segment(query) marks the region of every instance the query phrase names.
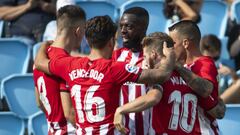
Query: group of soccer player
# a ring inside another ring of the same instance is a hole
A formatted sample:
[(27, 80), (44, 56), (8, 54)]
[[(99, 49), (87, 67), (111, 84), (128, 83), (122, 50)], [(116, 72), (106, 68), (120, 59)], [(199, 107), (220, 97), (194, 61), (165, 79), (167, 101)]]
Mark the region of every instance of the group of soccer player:
[[(86, 21), (86, 16), (84, 12), (79, 6), (69, 5), (61, 8), (57, 14), (57, 36), (55, 40), (43, 43), (40, 48), (35, 60), (34, 71), (34, 80), (36, 88), (36, 93), (37, 103), (45, 113), (48, 123), (48, 134), (61, 135), (69, 134), (106, 135), (122, 134), (137, 135), (152, 135), (156, 134), (163, 135), (192, 134), (215, 135), (219, 134), (216, 118), (223, 118), (225, 111), (225, 106), (222, 101), (218, 96), (217, 70), (211, 57), (202, 56), (199, 50), (199, 43), (201, 36), (200, 31), (197, 25), (191, 21), (181, 21), (172, 25), (169, 29), (169, 35), (162, 32), (155, 32), (146, 36), (146, 33), (149, 21), (149, 14), (144, 8), (136, 7), (127, 9), (120, 18), (119, 25), (120, 32), (123, 40), (123, 47), (114, 51), (115, 35), (118, 28), (109, 16), (96, 16)], [(80, 44), (84, 34), (91, 49), (90, 55), (86, 56), (73, 57), (70, 54), (73, 47)]]

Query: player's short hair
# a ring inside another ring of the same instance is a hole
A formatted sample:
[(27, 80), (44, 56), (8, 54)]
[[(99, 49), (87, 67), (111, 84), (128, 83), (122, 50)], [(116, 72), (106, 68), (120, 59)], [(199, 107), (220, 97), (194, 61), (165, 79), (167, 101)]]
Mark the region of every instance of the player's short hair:
[(57, 13), (57, 23), (58, 29), (60, 29), (69, 28), (75, 26), (79, 26), (81, 22), (82, 23), (86, 21), (86, 15), (83, 9), (78, 6), (74, 5), (67, 5), (65, 6), (60, 8)]
[(168, 47), (173, 47), (174, 43), (173, 39), (167, 34), (162, 32), (153, 32), (155, 33), (151, 33), (147, 36), (143, 38), (142, 42), (143, 48), (146, 47), (147, 49), (147, 51), (153, 50), (154, 49), (155, 51), (156, 49), (159, 54), (163, 54), (163, 43), (164, 41), (167, 42)]
[(123, 12), (123, 16), (125, 14), (131, 14), (136, 16), (138, 20), (136, 21), (139, 23), (145, 28), (143, 29), (147, 29), (149, 22), (149, 14), (147, 10), (141, 7), (133, 7), (128, 9), (127, 9)]
[(174, 24), (168, 28), (170, 32), (175, 30), (175, 32), (176, 30), (179, 36), (179, 38), (183, 39), (186, 38), (192, 41), (196, 44), (199, 45), (199, 44), (201, 37), (201, 33), (199, 28), (196, 23), (190, 20), (184, 20), (180, 21)]
[(221, 42), (218, 38), (218, 37), (212, 34), (207, 35), (203, 36), (200, 42), (200, 48), (201, 52), (206, 51), (210, 52), (214, 52), (219, 51), (220, 53), (221, 49)]
[(106, 16), (97, 16), (88, 20), (86, 23), (85, 28), (85, 35), (88, 42), (90, 46), (90, 47), (100, 49), (104, 48), (107, 43), (110, 39), (114, 37), (117, 29), (117, 26), (108, 15), (104, 15)]

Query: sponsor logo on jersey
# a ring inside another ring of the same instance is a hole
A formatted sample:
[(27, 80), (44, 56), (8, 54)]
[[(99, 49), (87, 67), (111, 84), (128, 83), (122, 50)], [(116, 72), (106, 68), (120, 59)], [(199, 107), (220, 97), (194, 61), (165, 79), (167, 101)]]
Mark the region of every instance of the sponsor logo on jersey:
[(139, 70), (139, 67), (132, 65), (128, 64), (127, 63), (125, 67), (126, 71), (128, 71), (130, 73), (138, 74)]

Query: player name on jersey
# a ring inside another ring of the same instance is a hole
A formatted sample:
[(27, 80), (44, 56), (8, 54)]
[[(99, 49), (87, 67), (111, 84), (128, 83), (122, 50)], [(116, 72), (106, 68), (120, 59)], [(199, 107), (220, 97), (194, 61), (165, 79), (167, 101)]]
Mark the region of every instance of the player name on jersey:
[(178, 77), (174, 76), (170, 78), (171, 81), (173, 85), (187, 85), (185, 81), (184, 81), (182, 77)]
[(98, 81), (99, 82), (101, 82), (104, 77), (104, 74), (102, 73), (100, 73), (96, 70), (92, 69), (88, 71), (87, 71), (84, 69), (74, 69), (76, 70), (72, 70), (69, 74), (70, 77), (73, 82), (74, 79), (81, 78), (91, 78)]

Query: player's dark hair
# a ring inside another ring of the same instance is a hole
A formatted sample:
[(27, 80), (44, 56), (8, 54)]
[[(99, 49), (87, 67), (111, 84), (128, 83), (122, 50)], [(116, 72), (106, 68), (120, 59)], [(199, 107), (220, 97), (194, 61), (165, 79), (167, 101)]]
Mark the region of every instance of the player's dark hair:
[(57, 13), (57, 23), (58, 27), (62, 28), (66, 28), (74, 26), (79, 25), (79, 23), (80, 21), (85, 22), (86, 18), (86, 15), (83, 9), (78, 6), (74, 5), (67, 5), (65, 6), (60, 8)]
[(138, 23), (142, 25), (144, 29), (148, 30), (147, 29), (149, 22), (149, 14), (147, 10), (141, 7), (133, 7), (128, 9), (126, 9), (123, 14), (123, 15), (126, 14), (131, 14), (135, 15), (138, 19), (138, 21), (137, 19)]
[(173, 47), (174, 43), (173, 39), (167, 34), (162, 32), (153, 32), (155, 33), (151, 33), (142, 40), (142, 43), (143, 47), (147, 47), (147, 50), (157, 50), (158, 53), (162, 54), (163, 52), (162, 53), (163, 47), (163, 43), (164, 41), (167, 42), (168, 47)]
[(114, 23), (108, 15), (104, 15), (106, 16), (97, 16), (88, 20), (86, 23), (85, 30), (85, 35), (88, 42), (90, 46), (90, 47), (100, 49), (104, 47), (110, 39), (114, 37), (116, 32), (117, 28), (116, 24)]
[(211, 35), (206, 35), (203, 37), (202, 38), (200, 42), (200, 48), (201, 52), (205, 51), (212, 52), (219, 51), (220, 53), (221, 49), (221, 42), (218, 38), (217, 36), (210, 34)]
[(184, 20), (180, 21), (174, 24), (168, 28), (170, 32), (175, 30), (178, 34), (180, 38), (186, 38), (192, 41), (197, 45), (199, 45), (199, 44), (201, 37), (201, 33), (199, 28), (196, 23), (192, 22), (194, 21), (187, 20)]

